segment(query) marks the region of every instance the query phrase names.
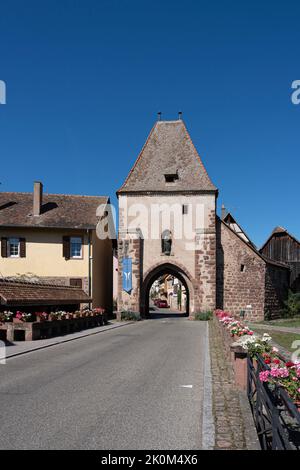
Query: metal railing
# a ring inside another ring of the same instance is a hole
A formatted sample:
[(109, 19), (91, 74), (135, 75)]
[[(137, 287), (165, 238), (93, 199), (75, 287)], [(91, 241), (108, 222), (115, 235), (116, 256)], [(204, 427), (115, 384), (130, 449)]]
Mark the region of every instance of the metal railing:
[(247, 393), (261, 446), (265, 450), (300, 450), (300, 414), (294, 403), (283, 388), (278, 386), (273, 386), (260, 380), (258, 375), (261, 371), (270, 369), (264, 362), (260, 355), (256, 359), (252, 360), (249, 356), (247, 360)]

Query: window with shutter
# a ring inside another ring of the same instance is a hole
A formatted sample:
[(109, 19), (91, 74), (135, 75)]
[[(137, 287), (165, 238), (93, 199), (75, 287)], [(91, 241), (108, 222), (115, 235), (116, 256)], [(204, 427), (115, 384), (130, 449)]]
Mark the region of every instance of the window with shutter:
[(7, 248), (7, 256), (11, 258), (16, 258), (20, 257), (20, 240), (21, 239), (17, 238), (10, 237), (9, 239), (8, 237)]
[(70, 257), (73, 258), (82, 258), (82, 238), (80, 237), (71, 237), (70, 240)]

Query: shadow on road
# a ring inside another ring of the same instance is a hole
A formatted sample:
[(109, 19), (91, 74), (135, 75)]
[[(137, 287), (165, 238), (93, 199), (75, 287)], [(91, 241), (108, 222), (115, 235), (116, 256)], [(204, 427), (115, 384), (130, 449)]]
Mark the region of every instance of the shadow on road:
[(149, 310), (149, 314), (148, 319), (153, 319), (153, 320), (157, 319), (168, 318), (182, 318), (187, 317), (187, 316), (186, 312), (176, 311), (168, 309), (159, 309), (154, 307), (150, 307)]

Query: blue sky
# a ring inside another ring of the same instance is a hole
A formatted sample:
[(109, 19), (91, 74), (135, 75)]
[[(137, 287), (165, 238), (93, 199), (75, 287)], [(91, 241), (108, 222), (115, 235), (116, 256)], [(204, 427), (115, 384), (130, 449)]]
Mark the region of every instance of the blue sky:
[(278, 2), (274, 1), (130, 0), (45, 0), (41, 1), (1, 0), (0, 11), (0, 78), (7, 84), (7, 104), (0, 106), (1, 191), (32, 191), (33, 180), (42, 180), (48, 193), (109, 194), (115, 203), (115, 195), (135, 160), (156, 118), (157, 111), (162, 111), (164, 119), (175, 119), (180, 109), (193, 141), (214, 183), (219, 189), (218, 205), (226, 204), (256, 244), (261, 245), (275, 225), (283, 225), (300, 239), (299, 186), (300, 106), (293, 105), (290, 98), (292, 81), (300, 78), (299, 46), (300, 42), (300, 1)]

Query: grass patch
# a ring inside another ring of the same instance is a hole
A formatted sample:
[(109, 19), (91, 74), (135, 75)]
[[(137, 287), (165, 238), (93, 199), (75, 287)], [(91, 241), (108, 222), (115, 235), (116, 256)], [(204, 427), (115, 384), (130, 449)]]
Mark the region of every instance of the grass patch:
[(198, 321), (207, 321), (211, 319), (212, 317), (212, 312), (210, 311), (205, 311), (203, 312), (199, 312), (195, 314), (195, 320)]
[(265, 329), (256, 329), (256, 331), (254, 327), (254, 329), (257, 333), (261, 335), (264, 333), (268, 333), (272, 338), (273, 342), (286, 349), (287, 351), (292, 352), (293, 352), (300, 347), (298, 345), (296, 349), (292, 349), (292, 345), (295, 340), (296, 340), (300, 341), (300, 334), (292, 333), (279, 332), (277, 331)]
[(285, 319), (281, 320), (265, 321), (264, 323), (268, 325), (275, 326), (280, 326), (289, 327), (300, 328), (300, 318), (296, 318), (294, 319)]
[(124, 321), (140, 321), (141, 319), (140, 313), (132, 311), (126, 310), (125, 312), (125, 310), (121, 312), (121, 320)]

